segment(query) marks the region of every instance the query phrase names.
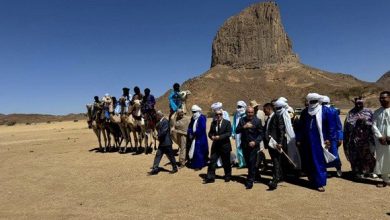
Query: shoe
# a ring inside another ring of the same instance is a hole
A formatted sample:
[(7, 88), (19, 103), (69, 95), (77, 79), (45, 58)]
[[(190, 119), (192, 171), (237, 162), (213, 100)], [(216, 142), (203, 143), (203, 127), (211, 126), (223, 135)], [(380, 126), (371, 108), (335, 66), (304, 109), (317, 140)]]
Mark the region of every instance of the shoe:
[(179, 169), (175, 168), (171, 171), (170, 170), (170, 174), (174, 174), (178, 172), (178, 170)]
[(337, 177), (342, 177), (342, 173), (341, 169), (339, 170), (337, 170), (336, 175), (337, 173)]
[(253, 187), (253, 183), (246, 183), (245, 187), (246, 185), (246, 189), (252, 189)]
[(383, 188), (389, 185), (389, 183), (387, 183), (383, 181), (383, 182), (377, 184), (378, 189), (379, 188)]
[(151, 175), (157, 175), (159, 171), (156, 169), (151, 170), (148, 174)]
[(277, 189), (277, 182), (272, 180), (268, 183), (269, 190), (273, 190)]
[(203, 183), (204, 184), (214, 183), (216, 181), (213, 179), (206, 178)]
[(226, 182), (230, 182), (231, 181), (231, 177), (225, 177), (224, 180)]

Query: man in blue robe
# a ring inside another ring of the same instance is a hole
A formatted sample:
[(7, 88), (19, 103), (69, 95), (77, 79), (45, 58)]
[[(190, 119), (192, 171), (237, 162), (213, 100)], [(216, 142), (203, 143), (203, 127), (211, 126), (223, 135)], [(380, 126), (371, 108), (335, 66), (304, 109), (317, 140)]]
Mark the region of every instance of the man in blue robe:
[(326, 164), (332, 160), (329, 155), (328, 149), (330, 148), (331, 142), (336, 140), (336, 124), (331, 111), (329, 107), (323, 106), (319, 103), (321, 96), (316, 93), (309, 93), (307, 97), (306, 97), (309, 103), (309, 107), (302, 111), (300, 119), (298, 132), (296, 137), (297, 141), (297, 146), (301, 147), (303, 166), (306, 170), (309, 180), (316, 189), (321, 192), (324, 192), (327, 178)]
[(336, 158), (334, 161), (327, 164), (327, 168), (336, 168), (337, 172), (337, 176), (340, 177), (342, 176), (341, 166), (342, 166), (340, 158), (338, 151), (338, 149), (341, 145), (343, 140), (343, 129), (341, 121), (339, 114), (339, 111), (332, 106), (330, 104), (330, 98), (327, 96), (322, 96), (321, 100), (319, 101), (321, 102), (323, 106), (325, 106), (329, 108), (333, 116), (333, 120), (335, 121), (336, 125), (336, 133), (337, 137), (333, 142), (332, 140), (331, 146), (329, 150), (329, 152), (335, 156)]
[(191, 109), (193, 115), (190, 122), (187, 133), (191, 145), (190, 149), (188, 153), (190, 160), (190, 167), (196, 170), (200, 170), (207, 165), (209, 152), (207, 136), (206, 131), (206, 124), (207, 120), (206, 116), (201, 113), (201, 109), (198, 105), (193, 105)]

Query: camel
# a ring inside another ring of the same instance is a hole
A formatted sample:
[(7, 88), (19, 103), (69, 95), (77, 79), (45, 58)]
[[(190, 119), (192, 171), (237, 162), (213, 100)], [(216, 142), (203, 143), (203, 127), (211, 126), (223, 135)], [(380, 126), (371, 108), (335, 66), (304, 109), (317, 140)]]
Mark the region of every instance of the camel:
[(102, 151), (103, 149), (101, 141), (101, 136), (103, 133), (104, 145), (104, 150), (105, 152), (108, 145), (107, 138), (107, 130), (105, 129), (104, 122), (104, 116), (102, 107), (97, 104), (93, 105), (92, 104), (88, 104), (87, 106), (86, 104), (88, 121), (88, 127), (93, 130), (96, 135), (98, 139), (99, 147), (99, 151)]
[[(156, 118), (153, 114), (153, 112), (148, 114), (148, 113), (144, 115), (145, 123), (145, 154), (149, 153), (147, 152), (149, 151), (147, 150), (152, 148), (152, 144), (154, 143), (154, 150), (157, 150), (157, 140), (156, 135), (157, 137), (156, 125), (157, 123)], [(150, 144), (149, 145), (149, 140), (152, 140)]]
[(137, 99), (135, 99), (133, 105), (129, 105), (129, 111), (128, 111), (130, 114), (127, 120), (127, 121), (130, 125), (132, 133), (133, 133), (135, 144), (136, 152), (139, 152), (139, 150), (142, 144), (142, 142), (145, 136), (145, 129), (146, 131), (145, 121), (143, 117), (142, 118), (141, 105), (141, 101)]
[(121, 109), (119, 114), (113, 114), (111, 117), (111, 121), (119, 125), (120, 130), (123, 138), (124, 138), (125, 142), (125, 147), (122, 149), (120, 146), (118, 152), (121, 153), (125, 153), (127, 152), (127, 148), (130, 143), (130, 145), (131, 150), (133, 147), (133, 145), (131, 141), (131, 128), (129, 123), (127, 123), (128, 116), (125, 111), (126, 111), (126, 99), (122, 97), (122, 98), (119, 99), (119, 104)]
[[(104, 121), (105, 127), (108, 131), (108, 141), (109, 151), (112, 151), (114, 147), (115, 149), (120, 147), (122, 140), (121, 131), (119, 125), (111, 120), (115, 118), (114, 115), (114, 110), (113, 101), (111, 97), (106, 95), (102, 100), (103, 102), (103, 110), (104, 110), (108, 111), (108, 119), (106, 114), (106, 120)], [(114, 140), (114, 146), (111, 145), (111, 135), (113, 136)], [(106, 149), (103, 151), (106, 152)]]

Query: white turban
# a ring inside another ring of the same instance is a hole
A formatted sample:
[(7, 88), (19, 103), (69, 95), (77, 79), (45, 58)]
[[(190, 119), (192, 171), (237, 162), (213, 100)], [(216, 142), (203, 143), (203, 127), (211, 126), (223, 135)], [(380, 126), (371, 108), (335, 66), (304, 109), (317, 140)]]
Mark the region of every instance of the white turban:
[(238, 101), (237, 104), (237, 106), (241, 106), (245, 108), (247, 107), (247, 104), (243, 101)]
[(283, 107), (287, 107), (288, 105), (286, 102), (280, 99), (278, 99), (274, 104), (275, 107), (278, 108)]
[(320, 100), (322, 96), (317, 93), (309, 93), (306, 98), (308, 100), (306, 101), (311, 101), (315, 100), (319, 101)]
[(214, 112), (215, 111), (222, 109), (222, 105), (223, 106), (221, 102), (215, 102), (217, 103), (213, 103), (211, 106), (211, 108)]
[(288, 103), (288, 100), (284, 97), (280, 97), (280, 99), (279, 97), (277, 101), (279, 101), (280, 100), (286, 102), (284, 103)]
[(330, 103), (330, 98), (327, 96), (322, 96), (320, 100), (320, 102), (325, 103)]
[(192, 112), (199, 112), (203, 110), (197, 105), (193, 105), (191, 109)]

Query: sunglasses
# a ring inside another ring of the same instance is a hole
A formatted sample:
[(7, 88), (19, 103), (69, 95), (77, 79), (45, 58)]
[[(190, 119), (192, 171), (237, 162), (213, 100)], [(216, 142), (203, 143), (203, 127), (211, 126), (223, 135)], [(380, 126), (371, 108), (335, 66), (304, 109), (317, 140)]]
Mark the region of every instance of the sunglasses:
[(238, 105), (237, 108), (241, 108), (243, 107)]
[(309, 104), (314, 104), (318, 103), (318, 100), (313, 100), (309, 101)]
[(197, 111), (192, 111), (193, 114), (197, 113)]
[(218, 116), (222, 116), (224, 114), (220, 113), (217, 113), (214, 115)]

